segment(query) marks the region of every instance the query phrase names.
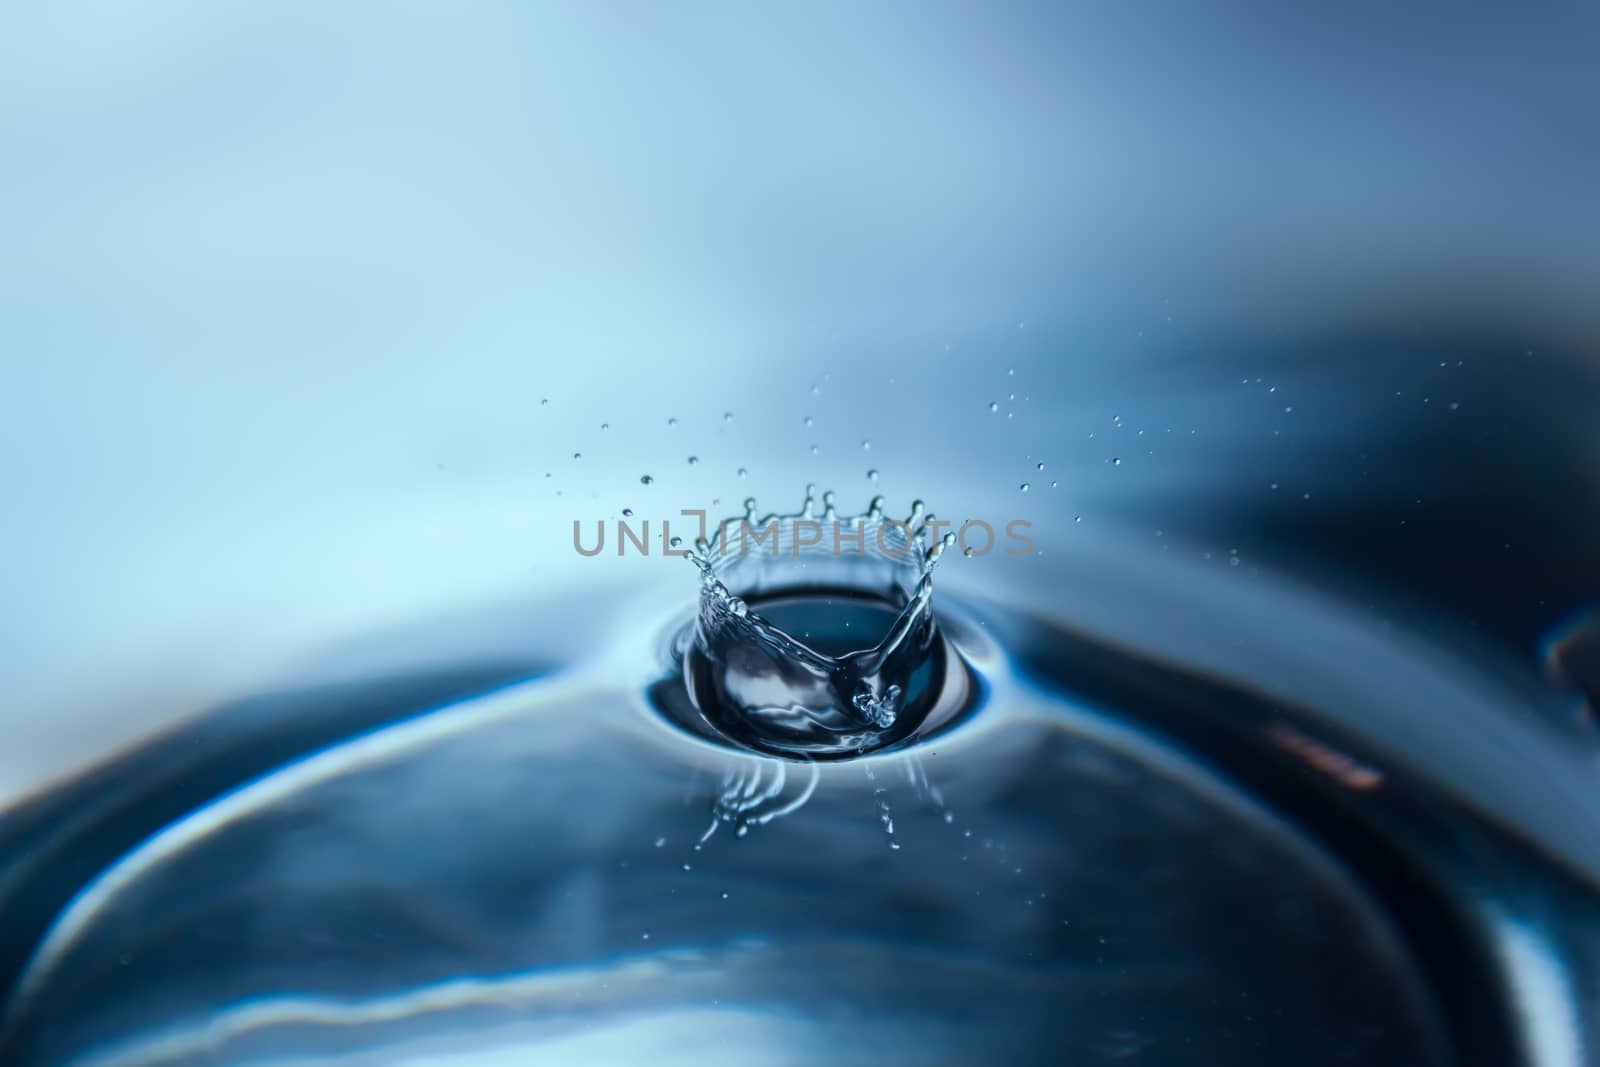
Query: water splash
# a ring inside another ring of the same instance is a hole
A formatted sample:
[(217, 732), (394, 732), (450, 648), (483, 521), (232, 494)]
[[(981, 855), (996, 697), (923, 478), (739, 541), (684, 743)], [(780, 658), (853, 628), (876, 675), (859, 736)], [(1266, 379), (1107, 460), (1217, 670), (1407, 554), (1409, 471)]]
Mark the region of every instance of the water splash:
[(711, 822), (694, 846), (698, 852), (722, 825), (728, 825), (736, 837), (745, 837), (752, 827), (758, 827), (797, 811), (808, 802), (816, 790), (820, 779), (820, 768), (814, 764), (808, 765), (798, 790), (791, 790), (787, 765), (782, 762), (744, 764), (724, 772), (720, 790), (714, 803)]
[(724, 520), (687, 555), (702, 575), (693, 636), (683, 644), (684, 677), (692, 703), (719, 733), (745, 747), (796, 759), (840, 758), (879, 749), (910, 737), (938, 704), (948, 704), (954, 654), (939, 635), (932, 609), (933, 571), (955, 535), (932, 536), (938, 522), (919, 500), (905, 519), (887, 517), (881, 496), (861, 514), (840, 515), (831, 493), (824, 493), (819, 515), (814, 487), (809, 487), (800, 512), (758, 516), (754, 498), (747, 500), (742, 514)]

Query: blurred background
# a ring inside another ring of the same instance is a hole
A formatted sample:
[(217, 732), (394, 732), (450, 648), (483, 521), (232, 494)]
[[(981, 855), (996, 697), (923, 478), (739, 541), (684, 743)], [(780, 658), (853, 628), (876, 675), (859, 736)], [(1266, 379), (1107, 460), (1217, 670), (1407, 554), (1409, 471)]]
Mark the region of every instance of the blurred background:
[[(576, 557), (570, 524), (758, 500), (788, 510), (814, 481), (853, 508), (880, 491), (897, 512), (918, 496), (948, 517), (1027, 518), (1046, 556), (1090, 545), (1178, 555), (1248, 582), (1288, 573), (1383, 617), (1402, 615), (1529, 663), (1578, 646), (1600, 590), (1600, 6), (1288, 4), (1218, 4), (271, 4), (11, 5), (0, 17), (0, 423), (5, 672), (10, 690), (0, 717), (0, 806), (213, 706), (302, 675), (324, 650), (405, 623), (529, 597), (576, 606), (606, 583), (693, 581), (680, 561)], [(1030, 560), (958, 560), (966, 584)]]

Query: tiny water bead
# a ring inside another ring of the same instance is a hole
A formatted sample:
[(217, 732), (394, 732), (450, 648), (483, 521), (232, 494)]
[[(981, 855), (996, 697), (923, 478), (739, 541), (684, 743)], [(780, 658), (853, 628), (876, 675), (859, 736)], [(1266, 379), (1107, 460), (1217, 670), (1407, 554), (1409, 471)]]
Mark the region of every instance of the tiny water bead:
[(988, 406), (990, 413), (996, 413), (999, 411), (999, 407), (998, 402), (991, 401)]
[(699, 461), (698, 457), (694, 455), (690, 455), (687, 459), (687, 463), (690, 465), (697, 465)]
[(1022, 482), (1019, 487), (1020, 491), (1025, 493), (1030, 491), (1030, 483), (1026, 482)]
[(653, 484), (654, 480), (652, 476), (646, 474), (641, 476), (640, 483), (647, 486)]

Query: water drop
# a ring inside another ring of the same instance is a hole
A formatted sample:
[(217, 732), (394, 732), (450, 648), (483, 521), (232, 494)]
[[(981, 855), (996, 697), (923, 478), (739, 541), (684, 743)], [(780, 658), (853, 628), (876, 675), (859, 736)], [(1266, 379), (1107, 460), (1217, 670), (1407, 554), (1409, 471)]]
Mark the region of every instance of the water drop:
[(866, 473), (867, 477), (872, 481), (876, 483), (879, 479), (879, 473), (877, 469), (869, 469)]
[[(882, 554), (864, 548), (860, 557), (846, 553), (835, 578), (844, 604), (819, 616), (807, 613), (812, 573), (803, 573), (806, 561), (774, 562), (761, 553), (730, 552), (722, 530), (707, 543), (697, 543), (694, 560), (701, 570), (700, 606), (693, 647), (683, 669), (695, 678), (682, 709), (662, 708), (680, 720), (685, 708), (733, 743), (769, 753), (847, 759), (915, 735), (929, 713), (960, 714), (971, 692), (939, 669), (931, 676), (921, 668), (931, 657), (950, 654), (931, 618), (932, 572), (942, 552), (960, 542), (952, 531), (931, 540), (926, 524), (932, 519), (920, 501), (913, 504), (910, 517), (887, 526), (881, 498), (874, 498), (866, 513), (845, 518), (840, 525), (863, 532), (865, 546), (878, 544), (880, 527), (916, 551)], [(814, 519), (817, 494), (809, 485), (801, 512), (777, 516), (781, 540), (794, 536), (801, 519)], [(816, 648), (801, 660), (788, 653), (802, 639)], [(820, 495), (826, 519), (836, 515), (833, 493)], [(887, 567), (897, 592), (889, 597), (879, 590)], [(790, 617), (799, 624), (790, 637), (781, 628)], [(746, 798), (758, 795), (753, 781), (737, 795)], [(745, 518), (754, 517), (756, 501), (746, 500)], [(763, 653), (759, 656), (729, 655), (746, 648)], [(863, 632), (882, 636), (863, 647)], [(819, 625), (835, 632), (814, 633)]]
[(871, 450), (871, 444), (870, 440), (863, 439), (861, 443), (861, 448), (864, 450)]
[(600, 426), (600, 430), (604, 431), (609, 429), (609, 423), (602, 422)]
[(678, 419), (675, 417), (669, 417), (667, 420), (667, 426), (676, 426), (678, 423)]
[(1045, 469), (1045, 464), (1042, 462), (1038, 462), (1036, 465), (1036, 469), (1041, 471)]
[(648, 474), (641, 476), (640, 483), (647, 486), (652, 484), (654, 479), (649, 475)]
[(803, 420), (803, 424), (808, 428), (814, 426), (814, 421), (813, 417), (809, 416), (805, 416)]
[(748, 470), (743, 467), (738, 468), (736, 473), (738, 478), (743, 479), (748, 478)]
[(541, 406), (547, 406), (549, 402), (548, 398), (542, 398), (540, 402)]
[(724, 422), (732, 422), (734, 417), (733, 413), (730, 411), (724, 413), (723, 418)]
[(1082, 523), (1082, 515), (1077, 515), (1079, 516), (1075, 516), (1074, 521), (1076, 523)]
[(820, 395), (820, 386), (814, 384), (810, 387), (810, 391), (812, 395)]
[(1119, 457), (1113, 457), (1112, 461), (1113, 465), (1120, 465), (1121, 461)]
[(692, 455), (687, 458), (688, 464), (693, 465), (697, 465), (699, 461), (697, 456)]
[(1027, 481), (1020, 484), (1020, 491), (1025, 493), (1030, 490), (1030, 485)]
[(1056, 480), (1052, 480), (1050, 484), (1051, 488), (1055, 488), (1058, 486), (1058, 482)]
[(993, 413), (998, 412), (999, 406), (997, 402), (991, 401), (989, 404), (989, 410)]
[(622, 515), (625, 517), (632, 517), (634, 513), (632, 509), (626, 507), (622, 509)]
[(679, 536), (672, 536), (669, 541), (669, 546), (673, 548), (677, 548), (681, 546), (682, 542), (682, 538)]
[(582, 456), (581, 452), (576, 452), (572, 455), (574, 460), (581, 460)]
[(811, 454), (815, 455), (819, 454), (819, 446), (816, 444), (812, 444), (810, 447)]

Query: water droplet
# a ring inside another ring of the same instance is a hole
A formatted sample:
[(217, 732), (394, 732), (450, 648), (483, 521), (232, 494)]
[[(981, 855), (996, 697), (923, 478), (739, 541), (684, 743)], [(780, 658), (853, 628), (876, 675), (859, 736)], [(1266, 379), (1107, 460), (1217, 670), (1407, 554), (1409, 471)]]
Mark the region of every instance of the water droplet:
[(652, 484), (654, 479), (649, 475), (648, 474), (641, 476), (640, 483), (647, 486)]
[(808, 428), (814, 426), (814, 421), (813, 417), (809, 416), (805, 416), (803, 420), (803, 424)]
[(697, 456), (692, 455), (687, 458), (688, 464), (693, 465), (697, 465), (699, 461)]
[(667, 426), (676, 426), (678, 423), (678, 419), (675, 417), (669, 417), (667, 420)]
[(1058, 487), (1058, 481), (1052, 480), (1050, 484), (1052, 489)]
[(1045, 464), (1042, 462), (1038, 462), (1036, 465), (1036, 469), (1041, 471), (1045, 469)]
[(733, 421), (734, 417), (733, 413), (730, 411), (724, 413), (723, 418), (724, 422), (729, 422)]
[(861, 447), (864, 451), (866, 450), (870, 450), (872, 446), (870, 440), (863, 439), (861, 443)]
[(1076, 523), (1082, 523), (1082, 517), (1080, 514), (1079, 516), (1075, 516), (1074, 521)]
[(812, 395), (820, 395), (820, 386), (814, 384), (810, 387), (810, 391)]
[(819, 454), (819, 446), (816, 444), (812, 444), (810, 447), (810, 453), (814, 455)]
[(581, 452), (576, 452), (572, 455), (574, 460), (581, 460), (582, 456)]
[(540, 402), (541, 406), (547, 406), (549, 402), (548, 398), (542, 398)]
[(748, 469), (741, 467), (737, 469), (737, 478), (744, 479), (748, 477)]
[(600, 430), (604, 431), (609, 429), (609, 423), (602, 422), (600, 426)]
[(1030, 485), (1027, 481), (1020, 484), (1020, 491), (1025, 493), (1030, 490)]
[(866, 473), (867, 477), (872, 481), (876, 483), (879, 479), (879, 473), (877, 469), (869, 469)]
[(672, 536), (669, 541), (669, 546), (673, 548), (677, 548), (681, 546), (682, 542), (682, 538), (679, 536)]
[[(917, 669), (928, 649), (907, 643), (906, 635), (926, 632), (917, 625), (931, 612), (932, 571), (943, 551), (960, 542), (954, 532), (946, 532), (930, 545), (922, 532), (931, 516), (918, 500), (906, 521), (894, 521), (904, 541), (907, 529), (917, 529), (916, 552), (892, 566), (894, 583), (906, 599), (897, 605), (891, 597), (876, 605), (881, 574), (874, 556), (863, 573), (863, 591), (873, 589), (872, 602), (854, 606), (827, 625), (839, 627), (838, 637), (860, 649), (861, 626), (886, 627), (882, 640), (868, 651), (847, 653), (830, 663), (788, 662), (794, 673), (814, 677), (825, 689), (828, 715), (769, 731), (765, 695), (758, 706), (747, 703), (755, 681), (770, 690), (763, 665), (792, 641), (778, 628), (792, 596), (767, 587), (770, 576), (734, 565), (725, 570), (715, 569), (726, 531), (720, 530), (715, 540), (697, 545), (702, 581), (692, 667), (705, 684), (695, 684), (694, 707), (743, 745), (770, 752), (857, 755), (899, 740), (929, 706), (923, 702), (925, 679)], [(865, 513), (847, 518), (840, 525), (861, 530), (869, 544), (884, 515), (882, 498), (875, 498)], [(803, 509), (786, 519), (815, 518), (816, 489), (808, 485)], [(722, 654), (750, 641), (768, 654), (751, 658)], [(811, 621), (793, 632), (793, 640), (810, 639), (817, 622)], [(828, 518), (836, 514), (831, 492), (820, 496)], [(746, 582), (758, 600), (748, 605), (740, 595)], [(756, 501), (747, 500), (745, 518), (754, 516)], [(792, 702), (780, 698), (772, 708), (788, 709)], [(854, 581), (841, 573), (838, 580), (853, 589)], [(796, 695), (810, 681), (794, 680)]]
[(1449, 410), (1454, 411), (1458, 410), (1460, 406), (1458, 402), (1452, 401), (1449, 405)]
[(1113, 465), (1120, 465), (1121, 461), (1119, 457), (1113, 457), (1112, 462)]
[(992, 401), (989, 404), (989, 410), (993, 413), (998, 412), (999, 408), (998, 402)]
[(1014, 376), (1015, 372), (1015, 368), (1008, 368), (1007, 375), (1010, 376)]
[(634, 513), (632, 509), (626, 507), (622, 509), (622, 515), (625, 517), (632, 517)]

